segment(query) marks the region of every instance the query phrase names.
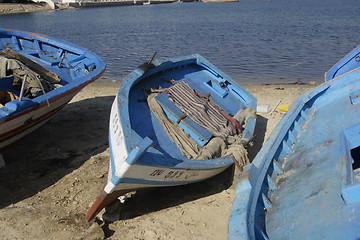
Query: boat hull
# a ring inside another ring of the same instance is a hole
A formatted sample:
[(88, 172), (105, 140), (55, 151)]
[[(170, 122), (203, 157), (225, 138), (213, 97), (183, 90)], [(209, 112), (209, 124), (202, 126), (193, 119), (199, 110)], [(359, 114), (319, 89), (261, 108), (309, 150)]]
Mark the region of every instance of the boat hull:
[(236, 189), (236, 197), (231, 211), (228, 239), (359, 239), (360, 233), (360, 199), (359, 166), (360, 158), (358, 151), (360, 144), (360, 139), (358, 135), (360, 128), (360, 106), (359, 102), (360, 84), (360, 67), (325, 83), (298, 98), (284, 117), (279, 123), (252, 163), (244, 169)]
[[(111, 111), (109, 129), (110, 165), (107, 184), (97, 200), (87, 214), (86, 218), (90, 220), (109, 202), (125, 192), (146, 188), (155, 187), (174, 186), (188, 184), (204, 180), (216, 175), (233, 165), (234, 161), (231, 156), (217, 158), (206, 160), (191, 160), (181, 154), (173, 141), (163, 132), (162, 127), (157, 124), (159, 120), (150, 113), (147, 104), (137, 100), (143, 96), (143, 84), (150, 87), (160, 84), (166, 84), (163, 79), (167, 79), (169, 76), (173, 77), (175, 82), (187, 81), (193, 86), (198, 87), (198, 91), (205, 89), (213, 92), (214, 98), (234, 103), (234, 106), (226, 106), (233, 112), (244, 107), (255, 109), (256, 105), (256, 99), (244, 89), (239, 86), (229, 77), (223, 73), (199, 55), (194, 55), (161, 61), (153, 61), (154, 66), (149, 70), (137, 69), (124, 80), (114, 101)], [(254, 130), (256, 118), (248, 118), (242, 136), (251, 140)], [(211, 88), (208, 84), (210, 77), (217, 79), (227, 80), (228, 90)], [(189, 130), (190, 125), (185, 130)], [(190, 134), (196, 135), (192, 131)]]
[[(23, 98), (21, 101), (17, 99), (5, 104), (0, 110), (0, 149), (4, 148), (37, 129), (44, 124), (57, 112), (61, 109), (84, 87), (101, 76), (105, 70), (105, 64), (99, 57), (85, 49), (73, 44), (58, 39), (50, 38), (45, 36), (27, 32), (23, 32), (6, 29), (0, 29), (0, 46), (4, 51), (9, 49), (28, 61), (30, 64), (34, 64), (58, 75), (61, 80), (62, 86), (35, 98)], [(49, 55), (50, 51), (54, 54), (50, 57)], [(91, 65), (91, 70), (86, 68)], [(3, 91), (5, 88), (1, 86)], [(56, 54), (59, 56), (52, 56)]]
[(360, 45), (353, 49), (353, 50), (340, 60), (330, 69), (324, 74), (325, 81), (328, 81), (332, 79), (340, 76), (350, 71), (359, 67), (360, 67)]
[(13, 143), (34, 131), (49, 121), (52, 116), (63, 108), (76, 95), (78, 91), (71, 93), (67, 93), (55, 100), (50, 102), (49, 101), (50, 105), (45, 104), (36, 108), (31, 108), (27, 111), (14, 116), (10, 119), (0, 125), (0, 132), (2, 133), (0, 136), (0, 149), (5, 147)]

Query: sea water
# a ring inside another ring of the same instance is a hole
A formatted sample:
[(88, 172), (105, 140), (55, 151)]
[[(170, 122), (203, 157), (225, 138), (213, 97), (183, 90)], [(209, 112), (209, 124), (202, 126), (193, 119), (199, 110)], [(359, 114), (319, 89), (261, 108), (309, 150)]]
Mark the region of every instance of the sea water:
[(0, 27), (31, 31), (66, 40), (87, 48), (102, 57), (107, 64), (108, 68), (102, 79), (109, 80), (120, 80), (137, 66), (151, 58), (153, 52), (157, 51), (159, 58), (172, 57), (197, 53), (202, 55), (223, 71), (241, 83), (245, 84), (306, 82), (314, 81), (319, 83), (323, 81), (323, 74), (342, 57), (360, 43), (360, 0), (246, 0), (234, 3), (204, 3), (200, 2), (134, 6), (125, 6), (43, 12), (28, 14), (0, 16)]

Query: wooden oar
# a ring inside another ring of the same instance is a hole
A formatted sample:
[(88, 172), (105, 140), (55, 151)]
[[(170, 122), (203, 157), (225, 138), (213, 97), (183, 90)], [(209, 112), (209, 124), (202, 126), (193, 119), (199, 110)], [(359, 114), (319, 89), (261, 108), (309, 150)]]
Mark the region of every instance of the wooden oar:
[(8, 47), (6, 48), (0, 52), (0, 54), (4, 55), (7, 58), (14, 59), (18, 60), (37, 73), (41, 76), (46, 80), (53, 84), (58, 83), (61, 81), (60, 77), (56, 74), (30, 59), (14, 50), (13, 50)]

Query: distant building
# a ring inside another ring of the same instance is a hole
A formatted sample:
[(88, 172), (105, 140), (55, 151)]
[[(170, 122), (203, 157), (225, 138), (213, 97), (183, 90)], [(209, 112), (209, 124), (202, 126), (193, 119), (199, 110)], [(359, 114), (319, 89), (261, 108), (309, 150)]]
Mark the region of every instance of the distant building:
[[(132, 5), (148, 3), (160, 3), (168, 3), (177, 1), (179, 0), (34, 0), (32, 1), (39, 2), (44, 2), (48, 3), (51, 8), (54, 9), (58, 8), (79, 7), (92, 7), (105, 6), (126, 5)], [(193, 1), (195, 0), (191, 0), (189, 1)]]

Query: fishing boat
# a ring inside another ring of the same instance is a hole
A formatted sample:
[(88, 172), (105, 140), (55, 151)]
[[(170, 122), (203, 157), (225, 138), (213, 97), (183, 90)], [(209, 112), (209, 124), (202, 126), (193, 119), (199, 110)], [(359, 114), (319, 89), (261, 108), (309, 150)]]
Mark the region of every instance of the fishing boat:
[(240, 166), (246, 164), (246, 152), (243, 145), (252, 138), (256, 120), (255, 108), (256, 100), (250, 93), (200, 55), (195, 54), (190, 56), (161, 60), (154, 59), (140, 66), (124, 79), (119, 89), (111, 110), (109, 129), (110, 162), (107, 184), (85, 216), (87, 220), (93, 219), (101, 209), (127, 192), (151, 187), (174, 186), (197, 182), (213, 176), (223, 171), (235, 162)]
[(245, 167), (236, 186), (236, 197), (231, 210), (228, 233), (228, 239), (232, 240), (239, 239), (315, 239), (360, 239), (360, 86), (360, 69), (359, 67), (328, 81), (304, 94), (297, 99), (276, 127), (251, 164)]
[(325, 73), (325, 81), (327, 81), (339, 76), (352, 70), (356, 68), (360, 67), (360, 45), (355, 48), (343, 58), (337, 62), (334, 66)]
[(43, 125), (52, 116), (61, 109), (84, 87), (101, 76), (105, 69), (105, 63), (96, 55), (83, 48), (68, 42), (38, 34), (33, 33), (0, 28), (0, 135), (0, 150)]

